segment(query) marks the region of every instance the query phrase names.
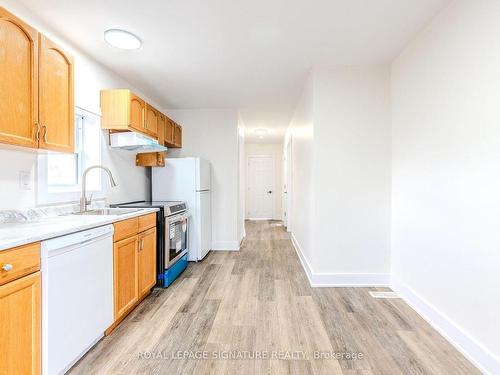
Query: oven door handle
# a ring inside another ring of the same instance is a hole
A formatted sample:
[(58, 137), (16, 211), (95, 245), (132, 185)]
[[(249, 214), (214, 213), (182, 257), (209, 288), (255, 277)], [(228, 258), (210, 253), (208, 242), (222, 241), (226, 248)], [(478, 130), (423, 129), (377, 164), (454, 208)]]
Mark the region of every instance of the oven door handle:
[(187, 213), (184, 213), (180, 214), (168, 217), (166, 219), (169, 225), (189, 218), (189, 214)]

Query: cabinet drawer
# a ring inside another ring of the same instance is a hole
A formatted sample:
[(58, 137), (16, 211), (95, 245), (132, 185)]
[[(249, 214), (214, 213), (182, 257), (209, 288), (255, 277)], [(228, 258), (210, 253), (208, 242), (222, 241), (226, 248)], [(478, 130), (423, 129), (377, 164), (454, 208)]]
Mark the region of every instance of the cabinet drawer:
[(8, 282), (39, 270), (40, 268), (40, 243), (35, 243), (26, 245), (3, 251), (0, 252), (0, 286)]
[(121, 221), (114, 224), (114, 242), (119, 241), (126, 238), (138, 234), (139, 222), (137, 217)]
[(141, 216), (139, 218), (139, 227), (138, 232), (141, 232), (146, 230), (150, 228), (156, 227), (156, 213), (152, 213), (147, 215)]

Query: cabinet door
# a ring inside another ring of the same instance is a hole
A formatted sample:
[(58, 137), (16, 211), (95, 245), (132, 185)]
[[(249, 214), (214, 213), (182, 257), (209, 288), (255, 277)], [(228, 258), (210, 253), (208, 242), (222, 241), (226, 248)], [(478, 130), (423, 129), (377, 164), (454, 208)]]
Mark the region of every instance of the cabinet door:
[(144, 110), (145, 112), (145, 102), (140, 98), (134, 94), (130, 93), (130, 127), (141, 132), (145, 131), (144, 125), (145, 121), (144, 117), (145, 115)]
[(127, 313), (129, 309), (133, 307), (138, 300), (138, 251), (138, 237), (136, 235), (114, 243), (114, 297), (115, 321)]
[(38, 110), (38, 35), (37, 31), (15, 17), (4, 9), (0, 7), (0, 112), (1, 116), (0, 125), (0, 142), (27, 147), (38, 147), (37, 132)]
[(182, 127), (179, 125), (175, 124), (174, 131), (174, 143), (177, 148), (181, 148), (182, 146)]
[(0, 374), (40, 374), (40, 340), (41, 332), (40, 271), (30, 275), (0, 286), (0, 351), (2, 359)]
[(75, 136), (74, 127), (74, 109), (73, 86), (74, 67), (73, 58), (45, 36), (40, 35), (39, 42), (39, 108), (40, 138), (39, 147), (50, 150), (70, 153), (74, 152), (74, 140)]
[(146, 103), (146, 108), (145, 129), (146, 133), (154, 137), (157, 137), (158, 133), (158, 127), (159, 113), (152, 107), (147, 104)]
[(139, 276), (139, 297), (145, 295), (156, 283), (156, 227), (155, 227), (139, 234), (138, 270)]
[(165, 142), (170, 145), (174, 144), (173, 143), (174, 130), (174, 126), (173, 121), (167, 118), (166, 121), (165, 141)]
[(164, 146), (165, 142), (166, 122), (166, 119), (164, 115), (162, 114), (159, 115), (158, 128), (158, 142), (160, 145)]
[(153, 152), (149, 153), (145, 153), (137, 154), (136, 157), (136, 166), (145, 167), (164, 167), (165, 165), (165, 153), (163, 152)]

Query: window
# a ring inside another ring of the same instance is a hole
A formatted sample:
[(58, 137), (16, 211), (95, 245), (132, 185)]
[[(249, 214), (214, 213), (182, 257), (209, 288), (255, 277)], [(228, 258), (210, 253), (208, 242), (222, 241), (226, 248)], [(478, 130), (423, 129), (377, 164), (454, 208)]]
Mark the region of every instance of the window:
[[(101, 164), (101, 152), (102, 132), (100, 128), (100, 116), (76, 107), (75, 110), (75, 153), (71, 154), (52, 152), (38, 155), (38, 194), (37, 198), (38, 204), (48, 204), (78, 201), (81, 191), (81, 178), (83, 173), (86, 168), (92, 165)], [(98, 197), (101, 190), (101, 173), (89, 173), (87, 180), (87, 191), (93, 193), (94, 197)]]

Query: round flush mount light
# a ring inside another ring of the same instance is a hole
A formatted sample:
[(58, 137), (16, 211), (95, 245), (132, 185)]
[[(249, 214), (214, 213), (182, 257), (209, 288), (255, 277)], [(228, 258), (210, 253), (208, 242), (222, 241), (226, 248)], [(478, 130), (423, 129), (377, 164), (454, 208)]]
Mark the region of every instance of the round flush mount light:
[(259, 129), (255, 129), (254, 132), (257, 135), (259, 139), (263, 139), (266, 134), (267, 136), (268, 130), (269, 129), (261, 128)]
[(117, 29), (109, 29), (104, 32), (104, 38), (107, 43), (114, 47), (122, 49), (129, 50), (140, 49), (142, 42), (139, 37), (125, 30)]

